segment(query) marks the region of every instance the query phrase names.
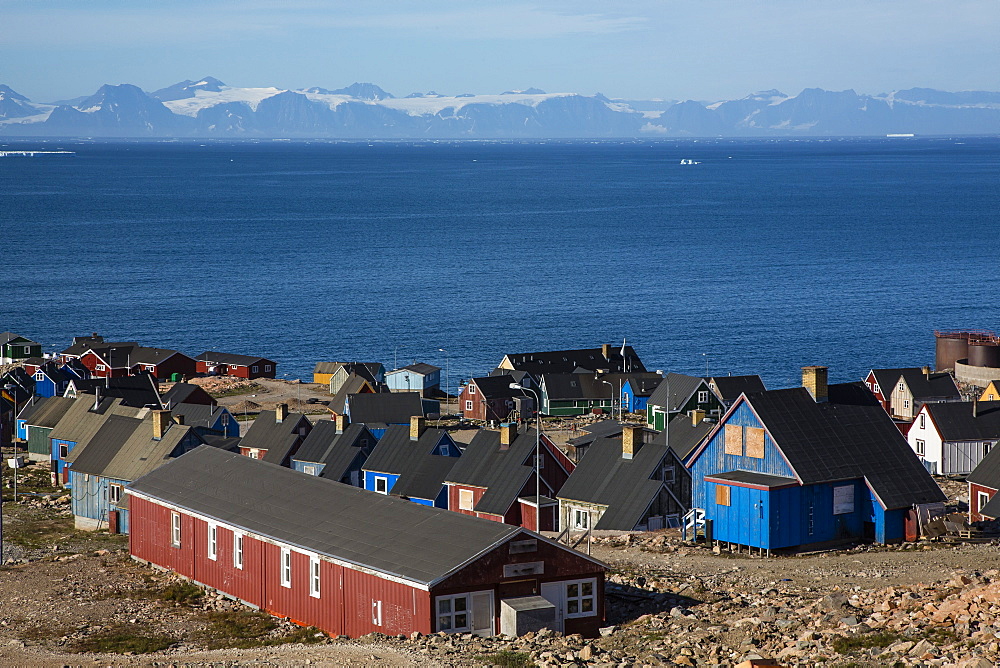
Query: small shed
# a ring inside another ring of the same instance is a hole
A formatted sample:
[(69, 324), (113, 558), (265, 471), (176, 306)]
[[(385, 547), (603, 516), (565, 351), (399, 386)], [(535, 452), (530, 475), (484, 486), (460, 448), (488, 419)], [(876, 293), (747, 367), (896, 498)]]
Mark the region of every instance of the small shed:
[(604, 566), (601, 562), (524, 529), (407, 502), (203, 446), (168, 463), (129, 485), (132, 558), (173, 571), (186, 578), (301, 625), (313, 625), (331, 635), (462, 633), (493, 635), (500, 632), (501, 606), (505, 600), (540, 595), (555, 606), (554, 631), (595, 637), (604, 621)]
[(426, 363), (416, 363), (385, 373), (385, 381), (391, 392), (417, 392), (424, 397), (431, 397), (437, 395), (440, 391), (440, 368)]

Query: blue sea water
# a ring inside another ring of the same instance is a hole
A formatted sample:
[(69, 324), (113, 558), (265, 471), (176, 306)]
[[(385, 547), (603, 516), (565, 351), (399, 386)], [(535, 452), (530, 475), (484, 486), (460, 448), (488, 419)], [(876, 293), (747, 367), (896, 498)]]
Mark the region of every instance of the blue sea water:
[(75, 156), (0, 157), (0, 330), (10, 329), (61, 350), (72, 336), (91, 332), (196, 354), (208, 349), (268, 356), (291, 378), (309, 378), (314, 362), (324, 360), (426, 361), (447, 368), (452, 388), (460, 378), (488, 373), (506, 353), (631, 343), (650, 368), (698, 374), (760, 373), (770, 388), (796, 385), (802, 364), (826, 364), (834, 381), (858, 380), (868, 368), (933, 364), (934, 328), (1000, 328), (997, 309), (1000, 223), (1000, 138), (598, 142), (211, 142), (109, 143), (84, 141), (10, 142), (1, 149), (67, 149)]

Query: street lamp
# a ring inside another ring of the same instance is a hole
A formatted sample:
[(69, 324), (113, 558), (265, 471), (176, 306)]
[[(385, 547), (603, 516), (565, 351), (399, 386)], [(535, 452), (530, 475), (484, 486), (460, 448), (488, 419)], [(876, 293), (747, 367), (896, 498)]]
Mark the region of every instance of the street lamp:
[[(600, 380), (601, 383), (609, 385), (609, 393), (611, 397), (611, 416), (614, 420), (614, 388), (613, 384), (609, 381), (605, 380)], [(619, 412), (619, 418), (621, 417), (620, 410)]]
[(449, 394), (448, 389), (450, 386), (450, 356), (447, 350), (439, 348), (438, 351), (446, 353), (446, 375), (445, 396), (445, 400), (447, 404), (449, 399)]
[(535, 407), (536, 417), (536, 431), (535, 460), (534, 465), (536, 477), (536, 524), (535, 529), (537, 532), (540, 528), (541, 502), (540, 467), (540, 434), (541, 430), (540, 423), (540, 400), (537, 392), (518, 383), (510, 383), (509, 388), (530, 392), (534, 396), (536, 403)]

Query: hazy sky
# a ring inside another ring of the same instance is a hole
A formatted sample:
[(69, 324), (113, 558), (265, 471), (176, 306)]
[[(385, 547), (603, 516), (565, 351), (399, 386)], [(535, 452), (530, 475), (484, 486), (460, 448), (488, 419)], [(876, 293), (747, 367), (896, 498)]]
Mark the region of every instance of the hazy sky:
[(233, 86), (340, 87), (356, 81), (376, 83), (395, 95), (432, 90), (442, 93), (494, 93), (533, 86), (552, 92), (603, 93), (611, 97), (714, 100), (775, 87), (790, 94), (811, 86), (871, 93), (919, 86), (953, 90), (1000, 90), (1000, 0), (641, 0), (632, 2), (485, 0), (356, 1), (315, 0), (0, 0), (0, 81), (39, 102), (93, 93), (102, 83), (134, 83), (149, 91), (186, 79), (212, 75)]

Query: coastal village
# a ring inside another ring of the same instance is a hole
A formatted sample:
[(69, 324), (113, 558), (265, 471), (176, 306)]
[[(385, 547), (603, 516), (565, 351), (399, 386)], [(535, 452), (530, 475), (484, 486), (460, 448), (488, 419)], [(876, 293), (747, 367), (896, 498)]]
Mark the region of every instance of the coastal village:
[(29, 334), (0, 333), (0, 443), (3, 453), (0, 664), (254, 665), (767, 666), (993, 666), (1000, 656), (1000, 337), (984, 331), (934, 332), (936, 357), (908, 368), (872, 369), (853, 382), (831, 383), (826, 365), (803, 366), (799, 387), (769, 389), (758, 375), (695, 376), (651, 370), (626, 342), (573, 350), (496, 353), (496, 364), (452, 390), (438, 366), (419, 362), (392, 369), (377, 361), (316, 361), (311, 383), (284, 380), (277, 361), (247, 351), (188, 353), (93, 334), (71, 338), (61, 352), (45, 353)]

